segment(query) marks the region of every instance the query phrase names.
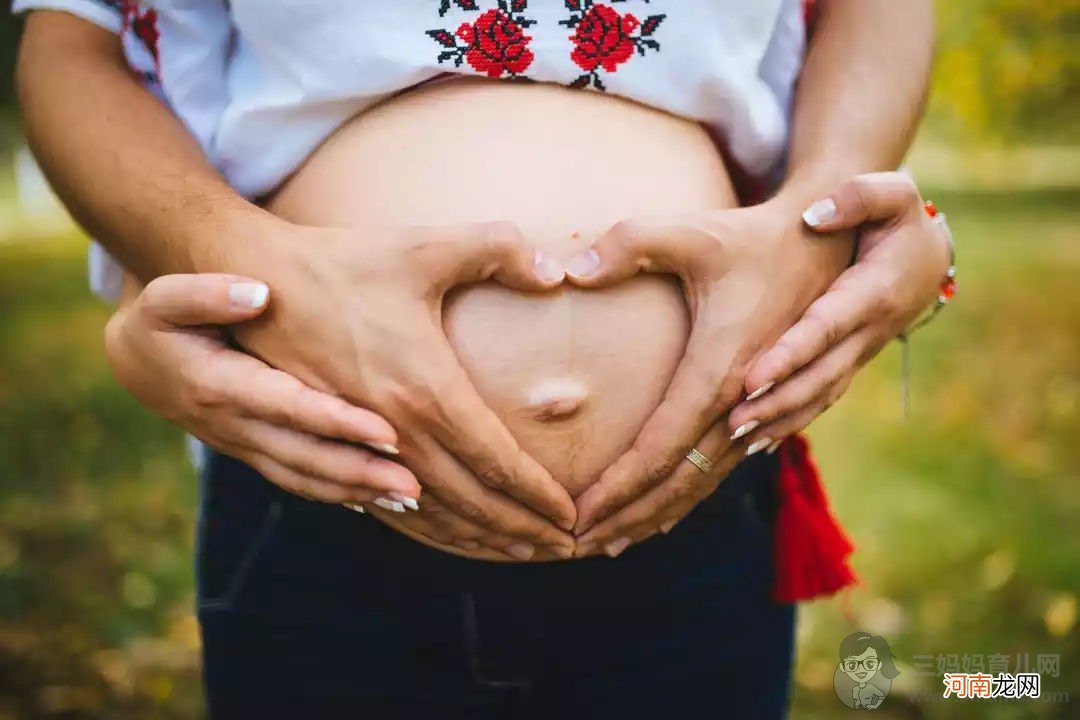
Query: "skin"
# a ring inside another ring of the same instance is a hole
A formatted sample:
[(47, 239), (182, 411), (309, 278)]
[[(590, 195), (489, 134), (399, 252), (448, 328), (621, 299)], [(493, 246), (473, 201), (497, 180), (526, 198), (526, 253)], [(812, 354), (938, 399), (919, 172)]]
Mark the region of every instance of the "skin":
[[(910, 143), (923, 108), (932, 51), (932, 3), (899, 3), (834, 0), (822, 3), (796, 95), (787, 179), (775, 198), (755, 207), (647, 222), (630, 221), (613, 227), (611, 237), (598, 243), (599, 264), (583, 262), (584, 274), (570, 267), (569, 279), (588, 288), (619, 281), (635, 268), (676, 270), (688, 284), (691, 308), (702, 308), (694, 317), (687, 352), (664, 399), (628, 451), (603, 474), (594, 488), (577, 499), (578, 518), (574, 529), (580, 541), (618, 548), (643, 537), (642, 523), (649, 517), (661, 522), (693, 496), (694, 472), (682, 459), (691, 446), (717, 458), (732, 446), (729, 410), (760, 387), (748, 374), (758, 359), (840, 275), (850, 256), (852, 235), (814, 235), (798, 218), (810, 203), (855, 174), (896, 167)], [(786, 403), (776, 411), (794, 427), (832, 396), (844, 379), (827, 372), (836, 382), (826, 383), (804, 405)], [(667, 248), (673, 239), (698, 245), (699, 254), (674, 259)], [(787, 283), (772, 285), (776, 259), (786, 259)], [(741, 265), (739, 282), (720, 271), (736, 255)], [(625, 248), (629, 244), (641, 248), (640, 253), (610, 252), (608, 247)], [(754, 304), (735, 317), (723, 309), (746, 305)], [(751, 247), (744, 244), (750, 229), (758, 236)]]
[[(243, 335), (247, 349), (309, 386), (382, 416), (394, 433), (366, 437), (367, 442), (396, 446), (410, 471), (441, 479), (448, 503), (475, 523), (531, 543), (567, 548), (575, 510), (571, 499), (543, 468), (519, 449), (510, 434), (484, 406), (431, 320), (429, 286), (438, 281), (444, 293), (454, 284), (480, 279), (506, 266), (530, 267), (535, 253), (518, 242), (514, 229), (489, 221), (440, 231), (384, 228), (386, 234), (359, 242), (352, 231), (301, 226), (282, 220), (238, 196), (210, 164), (178, 119), (137, 82), (125, 65), (117, 37), (63, 13), (39, 12), (30, 15), (21, 48), (17, 78), (29, 141), (54, 188), (77, 219), (144, 283), (165, 272), (217, 272), (258, 278), (270, 286), (277, 300), (259, 327)], [(370, 450), (354, 444), (338, 454), (352, 454), (352, 466), (366, 468), (343, 487), (317, 496), (333, 502), (357, 483), (377, 488), (395, 481), (382, 473)], [(380, 294), (386, 309), (379, 317), (344, 312), (357, 285)], [(436, 242), (447, 243), (462, 251), (419, 269), (409, 263), (419, 259), (412, 250)], [(542, 287), (562, 280), (561, 270), (541, 276), (544, 265), (516, 273), (517, 283)], [(304, 483), (313, 488), (342, 483), (309, 474)], [(379, 269), (388, 263), (402, 271), (397, 283)], [(358, 376), (358, 352), (363, 355), (365, 374)], [(385, 331), (388, 326), (399, 332), (392, 339)]]
[[(652, 493), (657, 486), (685, 487), (689, 480), (680, 457), (742, 396), (749, 366), (840, 273), (851, 246), (831, 238), (813, 242), (796, 217), (818, 192), (857, 172), (893, 167), (906, 147), (920, 111), (930, 53), (930, 3), (825, 1), (797, 96), (788, 181), (768, 212), (734, 211), (720, 221), (712, 212), (661, 224), (688, 238), (734, 236), (747, 225), (768, 240), (757, 244), (764, 257), (806, 257), (801, 276), (771, 305), (732, 324), (712, 307), (694, 317), (689, 347), (702, 348), (684, 357), (670, 391), (629, 451), (603, 474), (597, 490), (571, 501), (557, 492), (554, 481), (513, 444), (511, 433), (495, 429), (465, 378), (433, 333), (419, 334), (423, 344), (410, 346), (424, 362), (409, 375), (392, 362), (402, 354), (367, 358), (369, 383), (355, 381), (356, 355), (313, 352), (346, 337), (365, 352), (364, 328), (340, 309), (351, 287), (365, 281), (369, 266), (354, 235), (283, 222), (238, 197), (212, 168), (180, 123), (129, 75), (114, 36), (59, 13), (35, 13), (28, 22), (17, 75), (28, 135), (46, 173), (77, 219), (144, 281), (167, 272), (225, 272), (267, 280), (277, 300), (265, 324), (245, 338), (252, 350), (308, 385), (377, 412), (411, 448), (401, 456), (419, 474), (441, 468), (447, 496), (476, 524), (532, 542), (566, 547), (542, 519), (583, 534), (604, 519), (610, 520), (607, 537), (593, 536), (595, 542), (621, 541), (643, 515), (660, 520), (686, 499), (685, 493)], [(518, 504), (517, 522), (508, 522), (493, 493), (478, 491), (477, 484), (508, 492)], [(721, 329), (739, 339), (713, 349), (703, 340)], [(483, 224), (471, 228), (474, 248), (495, 230)], [(622, 273), (605, 268), (593, 278), (574, 276), (582, 285)], [(713, 292), (714, 277), (689, 291), (699, 297)], [(439, 404), (449, 386), (464, 404)], [(422, 314), (418, 310), (398, 323), (417, 327)], [(352, 452), (369, 459), (370, 453), (353, 445)], [(688, 378), (720, 381), (696, 386)]]
[[(293, 220), (347, 226), (367, 222), (466, 222), (471, 215), (496, 212), (528, 228), (527, 237), (556, 257), (572, 253), (589, 241), (589, 231), (624, 213), (626, 205), (660, 212), (735, 202), (721, 163), (700, 127), (620, 100), (544, 87), (462, 82), (405, 95), (350, 123), (320, 149), (267, 206)], [(491, 281), (455, 291), (443, 304), (441, 316), (447, 339), (484, 399), (526, 452), (536, 458), (576, 498), (629, 442), (658, 403), (683, 352), (690, 325), (679, 286), (659, 276), (638, 275), (605, 289), (584, 291), (566, 285), (542, 294), (520, 292)], [(204, 368), (215, 361), (229, 367), (223, 387), (258, 397), (266, 385), (293, 379), (225, 346), (223, 337), (200, 334), (185, 341), (183, 329), (168, 324), (231, 324), (256, 317), (257, 309), (238, 310), (227, 303), (227, 275), (162, 277), (119, 311), (110, 324), (107, 346), (119, 379), (140, 398), (147, 387), (182, 386), (186, 378), (168, 365)], [(919, 219), (929, 222), (907, 177), (894, 173), (861, 177), (839, 189), (836, 225), (875, 219), (890, 232), (867, 228), (880, 252), (918, 247), (920, 257), (939, 260), (905, 268), (901, 256), (887, 261), (907, 273), (902, 286), (912, 295), (904, 307), (921, 308), (933, 298), (947, 258), (942, 232), (923, 233)], [(491, 560), (544, 560), (562, 556), (482, 529), (442, 503), (437, 489), (424, 493), (419, 512), (400, 515), (371, 505), (372, 493), (360, 487), (344, 501), (360, 504), (397, 530), (446, 551)], [(699, 494), (709, 494), (744, 454), (745, 441), (719, 459), (709, 476), (696, 475), (674, 521), (691, 509)], [(614, 129), (585, 148), (531, 141), (595, 123)], [(837, 308), (849, 307), (845, 295), (857, 289), (873, 301), (876, 275), (849, 271), (851, 278), (837, 282)], [(318, 422), (318, 402), (341, 402), (301, 386), (299, 422)], [(235, 427), (228, 413), (216, 415), (207, 440), (217, 448), (242, 456), (253, 448), (222, 446), (221, 430)], [(574, 181), (595, 188), (587, 205), (559, 191), (538, 202), (535, 196)], [(413, 195), (407, 189), (441, 183), (444, 167), (462, 168), (453, 187)], [(417, 137), (414, 154), (404, 158), (391, 153), (399, 135)], [(178, 305), (186, 291), (198, 310), (163, 318), (162, 309)], [(702, 254), (694, 243), (666, 243), (672, 258)], [(448, 113), (461, 121), (438, 133), (417, 131)], [(332, 462), (335, 447), (317, 446), (301, 462)], [(650, 167), (648, 184), (621, 164)], [(621, 151), (632, 138), (640, 138), (631, 156)], [(578, 546), (577, 556), (608, 550)], [(503, 163), (511, 148), (518, 165)], [(326, 407), (337, 417), (350, 407)], [(197, 412), (180, 423), (196, 424)], [(198, 314), (209, 306), (216, 314)]]
[[(667, 214), (735, 206), (736, 198), (721, 157), (708, 133), (698, 124), (618, 98), (545, 85), (522, 85), (460, 80), (418, 89), (387, 102), (346, 124), (267, 202), (267, 209), (293, 222), (365, 229), (369, 225), (445, 225), (491, 216), (510, 219), (535, 246), (561, 262), (579, 252), (631, 211)], [(528, 454), (540, 462), (573, 498), (585, 493), (609, 464), (625, 450), (660, 401), (683, 354), (689, 331), (688, 314), (681, 288), (671, 277), (641, 275), (599, 290), (582, 290), (567, 284), (546, 294), (524, 294), (491, 282), (459, 289), (447, 299), (441, 318), (448, 340), (482, 398)], [(404, 516), (368, 508), (396, 528), (432, 537), (426, 523), (454, 524), (452, 536), (508, 551), (513, 543), (489, 535), (480, 537), (444, 510), (446, 503), (428, 477), (419, 476), (427, 490), (417, 513)], [(586, 128), (606, 128), (583, 143), (563, 142)], [(465, 555), (498, 559), (489, 552), (457, 544)], [(550, 559), (543, 550), (529, 559)], [(363, 288), (357, 288), (358, 305), (363, 302)], [(395, 150), (409, 142), (408, 154)]]

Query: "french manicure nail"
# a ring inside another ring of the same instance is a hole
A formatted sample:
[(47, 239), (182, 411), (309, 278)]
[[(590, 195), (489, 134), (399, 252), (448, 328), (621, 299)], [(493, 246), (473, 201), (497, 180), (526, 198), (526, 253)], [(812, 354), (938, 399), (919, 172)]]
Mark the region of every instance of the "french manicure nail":
[(229, 285), (228, 296), (232, 305), (246, 309), (255, 309), (263, 307), (268, 299), (269, 290), (268, 286), (262, 283), (244, 282), (236, 282)]
[(760, 422), (756, 420), (751, 420), (738, 427), (730, 437), (731, 440), (736, 440), (748, 434), (760, 425)]
[(594, 275), (599, 268), (600, 264), (600, 258), (598, 253), (593, 248), (586, 252), (577, 256), (571, 260), (568, 266), (567, 273), (576, 278), (584, 279)]
[(746, 399), (748, 401), (757, 399), (763, 395), (774, 386), (775, 382), (773, 381), (769, 381), (758, 388), (748, 395)]
[(673, 528), (677, 522), (676, 520), (670, 520), (660, 525), (660, 529), (663, 534), (668, 534)]
[(626, 537), (621, 537), (610, 542), (605, 545), (605, 551), (610, 557), (615, 558), (625, 550), (632, 542), (630, 538)]
[(813, 203), (805, 210), (802, 216), (805, 223), (811, 227), (816, 227), (835, 218), (837, 210), (836, 203), (830, 198), (824, 198)]
[(530, 544), (526, 543), (514, 543), (506, 548), (507, 552), (513, 557), (519, 560), (526, 561), (531, 559), (535, 551), (534, 547)]
[(768, 455), (771, 455), (776, 452), (776, 451), (783, 442), (779, 440), (769, 446), (766, 451)]
[(366, 513), (366, 511), (362, 505), (349, 503), (344, 503), (343, 506), (349, 509), (362, 514)]
[(405, 508), (403, 504), (386, 497), (379, 497), (374, 500), (375, 504), (381, 508), (395, 512), (401, 513), (405, 512)]
[(764, 449), (773, 443), (773, 439), (766, 437), (758, 440), (750, 445), (747, 449), (746, 456), (751, 456)]
[(390, 444), (378, 443), (367, 443), (369, 447), (379, 452), (390, 455), (398, 455), (400, 452), (398, 448)]
[(399, 492), (391, 492), (390, 496), (399, 502), (407, 508), (414, 511), (420, 508), (416, 499), (405, 495)]
[(554, 260), (547, 256), (537, 249), (534, 256), (534, 266), (538, 277), (545, 282), (552, 282), (561, 281), (565, 275), (565, 270)]

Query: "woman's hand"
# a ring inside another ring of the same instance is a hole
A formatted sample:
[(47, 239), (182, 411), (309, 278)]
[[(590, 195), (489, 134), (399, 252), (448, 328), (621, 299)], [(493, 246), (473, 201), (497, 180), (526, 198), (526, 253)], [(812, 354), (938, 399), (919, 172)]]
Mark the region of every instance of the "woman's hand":
[(693, 446), (718, 465), (731, 443), (725, 415), (741, 399), (747, 370), (764, 347), (769, 347), (838, 276), (850, 257), (850, 244), (839, 238), (816, 238), (798, 221), (801, 209), (776, 199), (754, 207), (705, 213), (661, 223), (628, 221), (617, 224), (594, 244), (593, 249), (570, 263), (568, 279), (587, 288), (618, 283), (640, 271), (676, 274), (682, 281), (691, 315), (691, 332), (683, 360), (678, 367), (661, 404), (644, 425), (632, 447), (601, 475), (598, 481), (578, 498), (578, 527), (582, 542), (624, 547), (637, 525), (651, 515), (659, 526), (677, 515), (669, 510), (700, 494), (701, 470), (683, 458)]
[[(804, 213), (819, 233), (861, 228), (858, 262), (841, 276), (774, 345), (745, 366), (736, 362), (739, 397), (750, 396), (730, 412), (727, 422), (705, 434), (694, 446), (714, 461), (715, 471), (728, 472), (743, 454), (760, 451), (805, 426), (843, 392), (855, 371), (933, 302), (950, 261), (948, 233), (928, 218), (912, 180), (899, 172), (857, 176), (828, 197), (837, 206), (832, 212), (827, 201)], [(713, 477), (702, 478), (698, 469), (680, 457), (676, 469), (653, 483), (654, 487), (588, 531), (578, 540), (584, 545), (599, 543), (612, 555), (658, 531), (666, 532), (717, 486)], [(671, 246), (667, 266), (686, 280), (687, 272), (678, 265), (697, 261), (698, 253), (687, 253)], [(628, 257), (644, 270), (656, 269), (655, 250), (628, 249)], [(684, 245), (687, 236), (683, 233), (671, 235), (675, 245)], [(737, 319), (744, 312), (734, 306), (728, 311)], [(698, 252), (707, 252), (710, 243), (704, 242)], [(643, 452), (636, 461), (647, 461)]]
[(228, 265), (267, 281), (276, 300), (264, 316), (234, 330), (239, 343), (272, 365), (311, 385), (376, 412), (397, 430), (401, 460), (422, 479), (425, 494), (472, 524), (532, 547), (544, 545), (565, 556), (572, 552), (573, 538), (562, 529), (573, 526), (575, 507), (567, 491), (518, 446), (511, 434), (479, 397), (445, 337), (441, 318), (443, 297), (453, 286), (491, 279), (523, 291), (544, 291), (563, 282), (563, 268), (537, 254), (510, 223), (487, 223), (446, 227), (362, 230), (298, 226), (282, 221), (257, 255), (231, 254)]
[(805, 427), (843, 394), (857, 371), (935, 301), (950, 263), (949, 230), (930, 220), (916, 186), (906, 174), (893, 172), (857, 176), (809, 208), (804, 215), (808, 225), (821, 232), (860, 228), (857, 262), (840, 276), (827, 292), (810, 306), (799, 321), (751, 365), (746, 377), (746, 392), (751, 398), (739, 404), (729, 415), (730, 430), (751, 442), (772, 445)]
[(286, 490), (318, 501), (361, 503), (389, 495), (395, 500), (419, 497), (421, 487), (408, 469), (357, 444), (386, 449), (398, 443), (394, 429), (379, 416), (318, 391), (230, 346), (221, 326), (249, 320), (263, 312), (269, 299), (266, 285), (246, 278), (226, 275), (169, 275), (156, 279), (136, 295), (132, 291), (108, 323), (105, 334), (107, 355), (118, 381), (150, 410), (180, 425), (217, 450), (239, 458)]

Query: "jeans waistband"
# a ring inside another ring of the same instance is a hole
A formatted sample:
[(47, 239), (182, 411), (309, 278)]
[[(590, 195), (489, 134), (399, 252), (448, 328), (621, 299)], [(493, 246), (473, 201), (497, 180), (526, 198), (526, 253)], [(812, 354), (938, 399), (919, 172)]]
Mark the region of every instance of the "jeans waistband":
[(711, 561), (721, 562), (723, 553), (756, 550), (770, 542), (777, 465), (774, 458), (762, 455), (749, 458), (731, 472), (719, 488), (686, 517), (668, 536), (659, 535), (629, 548), (616, 562), (604, 556), (557, 562), (507, 563), (468, 559), (431, 548), (389, 528), (373, 517), (360, 515), (343, 507), (309, 501), (278, 488), (239, 461), (216, 454), (210, 457), (204, 475), (202, 521), (246, 527), (249, 534), (265, 532), (266, 518), (273, 518), (274, 553), (293, 555), (293, 561), (310, 565), (310, 582), (318, 582), (321, 573), (350, 573), (379, 578), (380, 592), (448, 591), (454, 592), (512, 587), (527, 593), (542, 593), (554, 586), (577, 589), (600, 588), (606, 593), (647, 583), (663, 585), (686, 574), (687, 569)]

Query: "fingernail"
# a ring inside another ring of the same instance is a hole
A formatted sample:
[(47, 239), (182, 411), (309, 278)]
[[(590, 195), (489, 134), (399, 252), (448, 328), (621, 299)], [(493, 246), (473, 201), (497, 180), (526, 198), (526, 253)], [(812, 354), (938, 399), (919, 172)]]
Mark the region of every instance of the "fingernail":
[(756, 399), (763, 395), (774, 386), (775, 382), (773, 381), (769, 381), (755, 390), (747, 396), (746, 400), (748, 401)]
[(746, 456), (751, 456), (764, 449), (774, 442), (769, 436), (758, 440), (750, 445), (747, 449)]
[(586, 252), (579, 255), (572, 259), (568, 265), (567, 274), (571, 275), (576, 278), (583, 279), (587, 278), (595, 274), (600, 266), (600, 256), (595, 250), (591, 249)]
[(746, 435), (759, 426), (760, 422), (756, 420), (751, 420), (738, 427), (730, 437), (731, 440), (736, 440)]
[(608, 543), (604, 546), (606, 554), (613, 558), (617, 557), (620, 554), (632, 543), (631, 539), (627, 537), (620, 537)]
[(390, 455), (398, 455), (400, 452), (398, 448), (390, 444), (378, 443), (367, 443), (368, 446), (379, 452)]
[(399, 502), (407, 508), (414, 511), (420, 509), (416, 499), (405, 495), (399, 492), (391, 492), (389, 497), (391, 497)]
[(477, 550), (479, 547), (479, 543), (473, 540), (463, 539), (454, 542), (454, 544), (463, 549), (471, 551)]
[(375, 504), (381, 508), (395, 512), (401, 513), (405, 512), (405, 508), (403, 504), (386, 497), (379, 497), (374, 500)]
[(677, 522), (676, 520), (670, 520), (660, 525), (660, 529), (663, 534), (668, 534), (673, 528)]
[(349, 509), (362, 514), (367, 513), (363, 506), (358, 504), (344, 503), (343, 506)]
[(269, 290), (268, 286), (262, 283), (242, 282), (231, 283), (228, 292), (230, 303), (237, 307), (248, 309), (254, 309), (263, 307), (268, 299)]
[(565, 275), (565, 271), (560, 264), (537, 249), (534, 256), (534, 265), (537, 276), (543, 281), (550, 283), (561, 281)]
[(782, 443), (782, 440), (778, 440), (770, 445), (766, 451), (768, 455), (771, 455), (776, 452), (776, 451)]
[(563, 559), (568, 559), (574, 556), (574, 549), (569, 547), (561, 546), (550, 546), (550, 549), (559, 557)]
[(815, 202), (808, 207), (802, 215), (804, 222), (811, 227), (816, 227), (835, 218), (837, 210), (836, 203), (830, 198), (825, 198)]
[(530, 544), (526, 543), (515, 543), (506, 548), (507, 553), (518, 560), (527, 561), (531, 559), (535, 551), (534, 547)]
[(595, 543), (589, 542), (584, 543), (579, 543), (576, 548), (574, 553), (576, 557), (583, 557), (592, 553), (595, 549)]

